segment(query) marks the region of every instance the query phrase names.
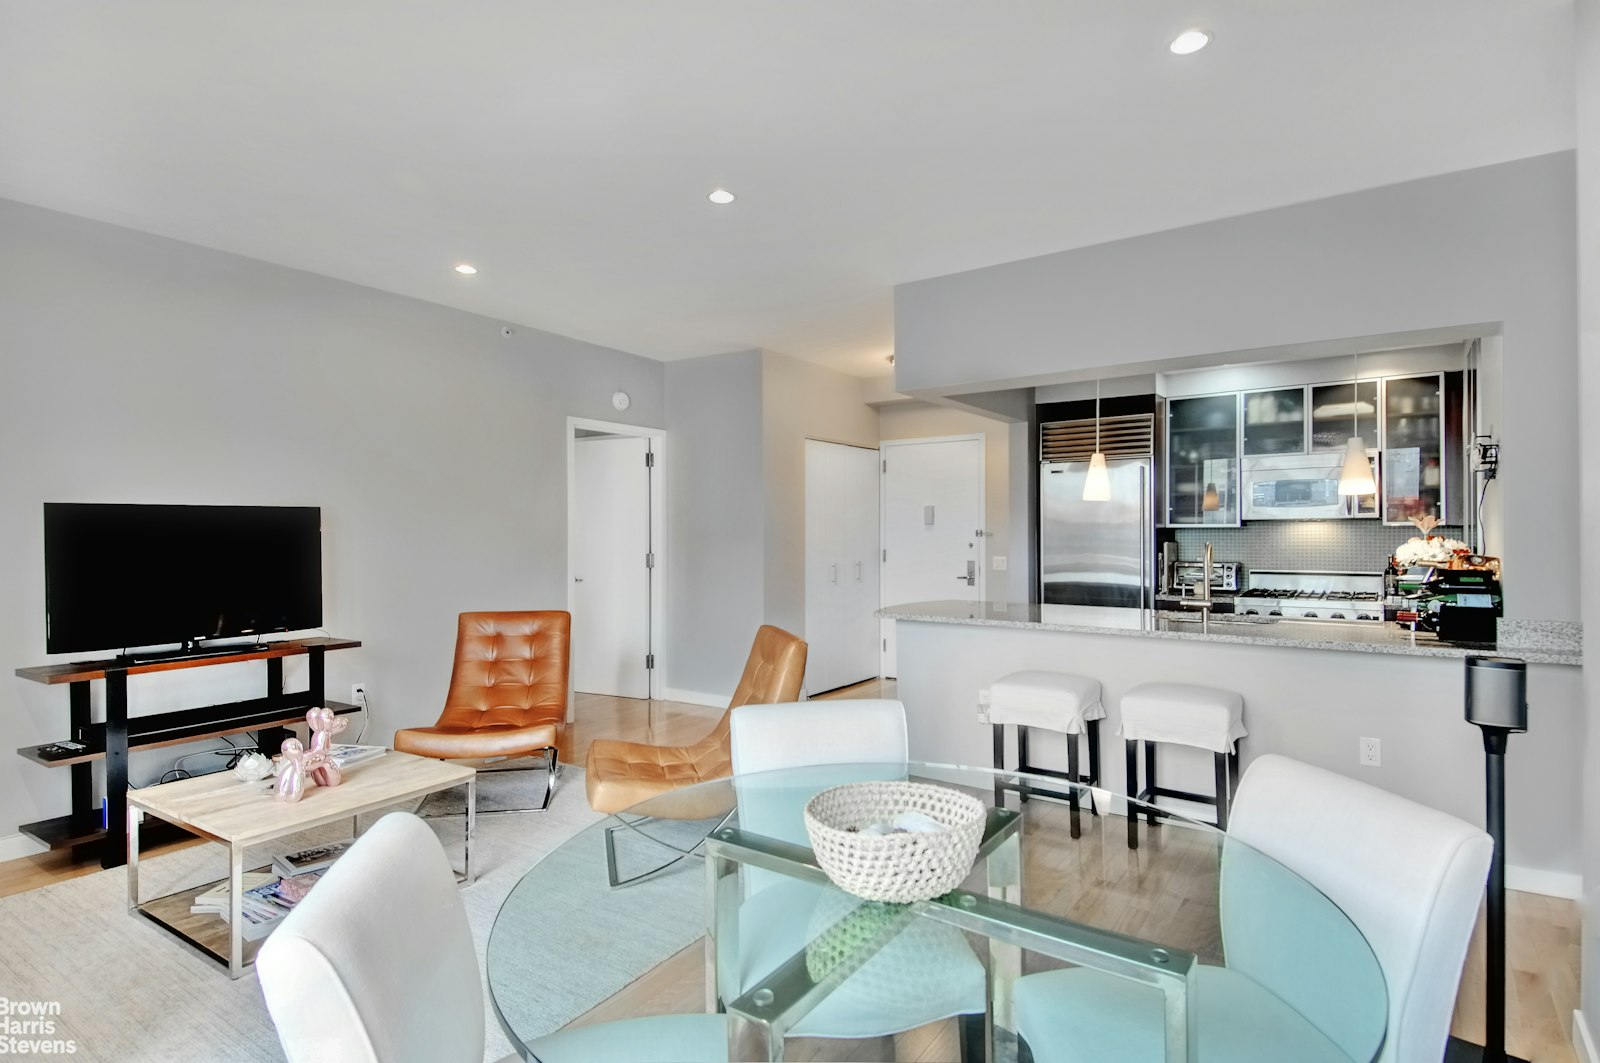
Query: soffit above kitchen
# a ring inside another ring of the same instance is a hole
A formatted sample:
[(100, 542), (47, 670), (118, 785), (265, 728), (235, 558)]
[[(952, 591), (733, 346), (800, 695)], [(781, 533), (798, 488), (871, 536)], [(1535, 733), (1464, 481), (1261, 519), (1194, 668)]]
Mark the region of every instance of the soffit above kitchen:
[[(1226, 0), (1184, 6), (1057, 0), (1003, 4), (821, 0), (790, 4), (731, 1), (425, 4), (108, 1), (7, 4), (0, 16), (0, 195), (667, 359), (759, 346), (868, 376), (884, 374), (893, 342), (893, 285), (1374, 186), (1566, 149), (1574, 142), (1571, 0), (1306, 0), (1292, 5)], [(1191, 25), (1214, 34), (1204, 51), (1176, 57), (1166, 45)], [(707, 200), (715, 188), (737, 195), (725, 206)]]

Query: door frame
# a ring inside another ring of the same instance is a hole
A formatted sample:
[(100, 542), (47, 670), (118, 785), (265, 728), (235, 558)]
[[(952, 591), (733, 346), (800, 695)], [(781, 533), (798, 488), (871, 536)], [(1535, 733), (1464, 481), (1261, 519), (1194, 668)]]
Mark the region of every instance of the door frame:
[[(882, 463), (890, 456), (888, 448), (909, 445), (951, 442), (977, 441), (980, 453), (979, 472), (979, 506), (982, 517), (984, 534), (980, 549), (977, 571), (978, 601), (984, 601), (987, 590), (987, 575), (989, 560), (989, 546), (987, 541), (990, 536), (987, 517), (987, 462), (986, 435), (982, 433), (961, 434), (888, 440), (880, 440), (879, 449)], [(886, 493), (884, 489), (885, 465), (880, 462), (879, 485), (880, 534), (880, 566), (886, 565), (887, 536)], [(885, 665), (886, 647), (880, 650), (880, 675), (886, 675)], [(880, 570), (880, 609), (887, 606), (883, 598), (884, 583)]]
[[(573, 544), (577, 537), (576, 518), (577, 500), (576, 463), (577, 430), (584, 430), (647, 439), (654, 459), (649, 471), (650, 548), (655, 562), (649, 573), (650, 605), (649, 652), (655, 656), (654, 667), (649, 673), (649, 699), (662, 698), (666, 635), (665, 581), (664, 576), (667, 544), (665, 535), (666, 431), (662, 429), (570, 416), (566, 420), (567, 528), (566, 607), (570, 614), (575, 605)], [(569, 676), (568, 722), (574, 721), (571, 681)]]

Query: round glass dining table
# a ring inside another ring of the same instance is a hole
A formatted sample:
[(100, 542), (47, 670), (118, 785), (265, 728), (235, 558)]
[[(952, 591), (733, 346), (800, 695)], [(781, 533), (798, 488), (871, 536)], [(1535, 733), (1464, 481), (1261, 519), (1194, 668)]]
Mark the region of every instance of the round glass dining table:
[[(1151, 807), (1078, 786), (1079, 809), (1037, 792), (1075, 789), (1063, 780), (986, 769), (913, 763), (831, 765), (743, 775), (665, 793), (579, 832), (540, 860), (509, 893), (493, 925), (485, 959), (491, 1003), (502, 1028), (524, 1059), (538, 1059), (541, 1040), (559, 1029), (656, 1015), (723, 1014), (731, 1059), (1146, 1061), (1372, 1063), (1383, 1046), (1389, 1002), (1381, 968), (1359, 930), (1332, 901), (1285, 866), (1211, 826), (1160, 810), (1154, 825), (1140, 823), (1138, 849), (1129, 848), (1125, 807), (1148, 819)], [(812, 796), (835, 785), (884, 780), (928, 782), (970, 793), (986, 806), (985, 837), (969, 876), (948, 895), (904, 905), (862, 901), (833, 886), (812, 857), (802, 812)]]

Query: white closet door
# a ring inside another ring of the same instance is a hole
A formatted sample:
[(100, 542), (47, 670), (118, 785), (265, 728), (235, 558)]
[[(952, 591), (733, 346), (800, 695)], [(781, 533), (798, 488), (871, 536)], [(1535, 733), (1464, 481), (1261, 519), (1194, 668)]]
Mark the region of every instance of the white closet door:
[(850, 578), (848, 615), (845, 619), (848, 629), (850, 673), (844, 682), (858, 682), (878, 677), (880, 669), (880, 625), (875, 613), (880, 603), (880, 560), (879, 451), (853, 447), (849, 452), (847, 521), (849, 546), (848, 573)]
[(806, 638), (809, 644), (806, 689), (812, 695), (877, 677), (879, 657), (878, 625), (874, 613), (879, 604), (878, 455), (875, 450), (810, 440), (806, 442), (805, 540), (806, 544)]
[(805, 539), (806, 565), (805, 636), (808, 646), (805, 688), (809, 694), (833, 689), (838, 668), (835, 632), (839, 611), (840, 525), (835, 500), (836, 484), (840, 476), (841, 459), (838, 446), (808, 439), (805, 444)]

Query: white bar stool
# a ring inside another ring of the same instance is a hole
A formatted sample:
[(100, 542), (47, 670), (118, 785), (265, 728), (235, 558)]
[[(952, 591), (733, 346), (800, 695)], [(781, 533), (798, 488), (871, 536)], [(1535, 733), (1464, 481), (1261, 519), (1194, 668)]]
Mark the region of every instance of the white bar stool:
[[(980, 702), (993, 729), (994, 769), (1004, 770), (1004, 726), (1011, 725), (1017, 729), (1017, 772), (1060, 778), (1076, 784), (1098, 785), (1100, 778), (1099, 721), (1105, 717), (1100, 681), (1080, 675), (1047, 671), (1023, 671), (1007, 675), (980, 692)], [(1028, 739), (1030, 727), (1064, 733), (1068, 740), (1067, 771), (1039, 767), (1029, 762)], [(1072, 811), (1071, 836), (1080, 836), (1078, 787), (1073, 785), (1065, 792), (1032, 786), (1020, 779), (1015, 785), (995, 778), (995, 805), (1002, 807), (1004, 790), (1015, 789), (1025, 804), (1032, 793), (1068, 800)], [(1087, 733), (1089, 768), (1087, 776), (1079, 772), (1079, 735)], [(1098, 815), (1091, 792), (1091, 811)]]
[[(1161, 813), (1153, 804), (1161, 796), (1214, 805), (1217, 810), (1217, 827), (1226, 831), (1232, 779), (1238, 776), (1238, 742), (1248, 734), (1243, 722), (1243, 697), (1235, 692), (1192, 684), (1174, 683), (1145, 683), (1130, 689), (1121, 700), (1122, 735), (1124, 739), (1128, 794), (1136, 801), (1147, 802), (1148, 823), (1153, 826)], [(1215, 794), (1211, 796), (1161, 787), (1157, 780), (1155, 742), (1176, 744), (1209, 750), (1214, 754)], [(1137, 813), (1130, 807), (1128, 814), (1128, 848), (1137, 849)], [(1137, 748), (1143, 741), (1145, 776), (1143, 788), (1139, 786)]]

